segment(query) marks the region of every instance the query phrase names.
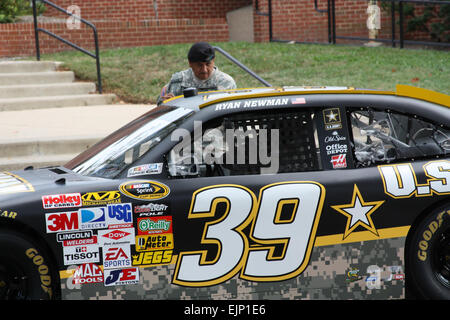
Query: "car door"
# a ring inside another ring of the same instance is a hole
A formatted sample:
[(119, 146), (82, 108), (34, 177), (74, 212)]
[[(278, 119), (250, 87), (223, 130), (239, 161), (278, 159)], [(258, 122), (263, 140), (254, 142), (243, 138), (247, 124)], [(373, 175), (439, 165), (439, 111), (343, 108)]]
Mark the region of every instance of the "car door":
[[(170, 204), (173, 220), (174, 253), (177, 259), (172, 282), (178, 285), (192, 287), (209, 286), (222, 283), (237, 275), (242, 279), (258, 282), (276, 282), (294, 278), (302, 273), (308, 265), (327, 198), (328, 185), (337, 192), (341, 192), (336, 178), (322, 170), (325, 162), (320, 157), (323, 146), (319, 148), (318, 121), (324, 122), (322, 112), (340, 111), (340, 107), (327, 110), (323, 108), (260, 109), (252, 112), (235, 112), (214, 118), (203, 126), (194, 142), (189, 139), (183, 139), (186, 143), (173, 148), (167, 155), (167, 174), (171, 178), (163, 182), (170, 188)], [(336, 148), (330, 157), (341, 154), (347, 155), (350, 151), (344, 119), (332, 119), (328, 123), (341, 123), (340, 127), (330, 126), (337, 140), (345, 136), (345, 141), (338, 141), (348, 147)], [(335, 169), (346, 169), (341, 160)], [(195, 136), (195, 129), (190, 132)], [(198, 152), (196, 146), (203, 150)]]

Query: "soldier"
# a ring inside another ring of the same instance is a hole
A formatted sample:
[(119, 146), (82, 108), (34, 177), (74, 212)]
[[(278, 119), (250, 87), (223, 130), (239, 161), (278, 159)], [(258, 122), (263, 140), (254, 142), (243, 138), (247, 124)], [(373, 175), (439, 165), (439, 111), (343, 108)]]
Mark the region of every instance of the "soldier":
[(215, 52), (212, 46), (205, 42), (198, 42), (191, 47), (188, 53), (188, 60), (190, 68), (186, 70), (173, 74), (168, 84), (163, 87), (157, 102), (158, 106), (162, 101), (182, 94), (184, 89), (192, 87), (196, 88), (200, 91), (207, 91), (229, 89), (236, 89), (236, 84), (233, 78), (229, 75), (221, 71), (216, 67), (214, 62), (215, 58)]

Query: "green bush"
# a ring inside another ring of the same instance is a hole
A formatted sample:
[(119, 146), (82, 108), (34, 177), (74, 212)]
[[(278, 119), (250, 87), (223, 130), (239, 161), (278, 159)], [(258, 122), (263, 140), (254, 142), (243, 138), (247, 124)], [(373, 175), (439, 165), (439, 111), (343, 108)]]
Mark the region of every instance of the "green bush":
[[(0, 0), (0, 23), (10, 23), (14, 22), (19, 16), (32, 14), (32, 9), (31, 4), (29, 0)], [(37, 0), (37, 9), (38, 15), (45, 11), (45, 6)]]

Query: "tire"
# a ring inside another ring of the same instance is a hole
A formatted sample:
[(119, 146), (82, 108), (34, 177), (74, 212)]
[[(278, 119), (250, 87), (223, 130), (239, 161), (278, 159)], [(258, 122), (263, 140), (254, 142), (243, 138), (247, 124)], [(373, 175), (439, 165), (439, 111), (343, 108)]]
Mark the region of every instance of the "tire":
[(52, 272), (49, 256), (42, 247), (26, 235), (14, 231), (1, 228), (0, 231), (0, 300), (48, 300), (53, 297), (55, 278)]
[(407, 280), (409, 285), (419, 299), (450, 300), (450, 204), (446, 204), (425, 217), (419, 223), (413, 232), (411, 240), (406, 253), (407, 263)]

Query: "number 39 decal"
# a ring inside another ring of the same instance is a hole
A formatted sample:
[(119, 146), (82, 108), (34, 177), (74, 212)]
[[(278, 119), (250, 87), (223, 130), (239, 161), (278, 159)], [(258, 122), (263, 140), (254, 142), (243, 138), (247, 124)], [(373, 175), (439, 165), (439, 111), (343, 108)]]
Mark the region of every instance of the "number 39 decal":
[[(226, 203), (226, 211), (221, 217), (205, 224), (201, 243), (206, 244), (215, 244), (219, 247), (215, 259), (207, 261), (207, 251), (203, 250), (180, 253), (174, 274), (173, 283), (180, 285), (196, 287), (214, 285), (228, 280), (240, 271), (240, 278), (255, 281), (279, 281), (294, 277), (302, 273), (308, 264), (325, 196), (325, 188), (316, 182), (286, 182), (271, 184), (261, 188), (258, 200), (251, 190), (239, 185), (221, 185), (206, 187), (194, 192), (188, 219), (196, 219), (215, 217), (217, 204), (222, 202)], [(281, 216), (282, 207), (289, 204), (292, 211), (289, 217)], [(256, 245), (251, 245), (249, 240), (242, 230), (250, 225), (250, 237)], [(282, 253), (275, 256), (275, 246), (282, 246)]]

